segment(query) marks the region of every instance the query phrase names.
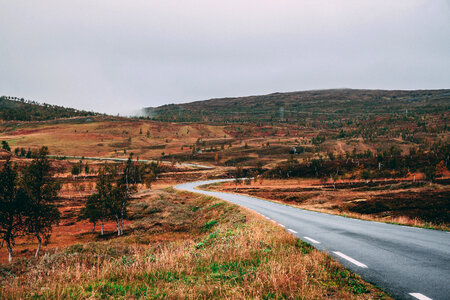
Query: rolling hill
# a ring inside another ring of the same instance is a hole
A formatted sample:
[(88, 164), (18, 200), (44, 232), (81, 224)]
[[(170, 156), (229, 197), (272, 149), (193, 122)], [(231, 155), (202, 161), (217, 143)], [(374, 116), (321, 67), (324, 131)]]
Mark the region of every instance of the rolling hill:
[(319, 90), (283, 93), (275, 93), (267, 95), (229, 98), (220, 98), (181, 104), (171, 104), (153, 108), (143, 108), (146, 115), (156, 120), (177, 122), (196, 122), (200, 121), (215, 122), (279, 122), (296, 123), (306, 121), (318, 121), (349, 120), (353, 121), (375, 116), (408, 115), (420, 115), (437, 113), (441, 111), (448, 111), (450, 100), (450, 90), (416, 90), (412, 91), (392, 90), (367, 90), (345, 89), (332, 89), (328, 90)]
[(98, 113), (90, 112), (81, 110), (43, 103), (42, 104), (35, 101), (24, 100), (23, 98), (4, 96), (0, 96), (0, 120), (5, 120), (9, 121), (13, 120), (18, 121), (42, 121), (63, 118), (92, 116), (99, 115)]

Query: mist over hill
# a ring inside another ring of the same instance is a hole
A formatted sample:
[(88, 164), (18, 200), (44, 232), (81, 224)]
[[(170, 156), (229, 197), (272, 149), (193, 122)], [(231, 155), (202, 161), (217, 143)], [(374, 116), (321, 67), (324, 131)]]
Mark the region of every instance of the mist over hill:
[(432, 90), (369, 90), (347, 89), (332, 89), (328, 90), (317, 90), (281, 93), (275, 93), (264, 95), (241, 97), (220, 98), (180, 104), (172, 104), (160, 106), (155, 108), (149, 107), (143, 109), (144, 114), (155, 120), (177, 122), (196, 122), (200, 121), (213, 122), (279, 122), (296, 123), (308, 120), (354, 120), (379, 116), (406, 115), (419, 115), (448, 110), (450, 101), (450, 89)]

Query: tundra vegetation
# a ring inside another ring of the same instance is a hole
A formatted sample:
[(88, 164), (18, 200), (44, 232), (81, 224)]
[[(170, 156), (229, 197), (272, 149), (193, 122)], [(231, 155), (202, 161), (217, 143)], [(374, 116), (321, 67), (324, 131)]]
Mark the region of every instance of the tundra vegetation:
[[(353, 217), (447, 230), (450, 226), (449, 163), (449, 90), (401, 91), (327, 90), (202, 101), (153, 109), (152, 117), (121, 118), (63, 108), (7, 97), (1, 98), (0, 148), (0, 237), (3, 241), (0, 256), (0, 298), (315, 298), (382, 298), (388, 296), (341, 267), (330, 257), (301, 242), (273, 224), (247, 211), (215, 199), (174, 191), (169, 187), (181, 182), (222, 178), (235, 180), (208, 188), (243, 193), (304, 208)], [(10, 253), (15, 258), (8, 264)]]
[(39, 260), (19, 260), (11, 264), (2, 266), (0, 295), (4, 298), (148, 298), (152, 299), (171, 298), (197, 299), (202, 298), (232, 298), (236, 299), (253, 298), (267, 299), (274, 298), (302, 298), (321, 299), (325, 298), (356, 299), (389, 298), (385, 293), (365, 282), (358, 276), (342, 267), (329, 256), (300, 241), (274, 224), (269, 223), (259, 216), (238, 207), (213, 198), (178, 192), (169, 189), (149, 191), (130, 203), (130, 229), (127, 234), (116, 238), (98, 239), (82, 244), (74, 244), (63, 249), (50, 251)]

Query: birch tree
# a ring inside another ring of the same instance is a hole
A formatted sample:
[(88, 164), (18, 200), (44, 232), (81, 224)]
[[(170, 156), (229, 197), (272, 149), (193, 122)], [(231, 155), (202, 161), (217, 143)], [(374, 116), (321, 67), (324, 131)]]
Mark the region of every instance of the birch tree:
[(10, 160), (8, 159), (1, 169), (0, 174), (0, 237), (5, 244), (8, 251), (8, 259), (11, 264), (13, 257), (13, 247), (15, 239), (18, 236), (22, 233), (24, 212), (23, 210), (25, 198), (25, 196), (22, 190), (18, 189), (17, 184), (18, 173), (16, 168), (12, 166)]
[(21, 179), (21, 185), (26, 195), (28, 201), (25, 210), (26, 217), (25, 220), (26, 229), (28, 233), (35, 236), (38, 242), (38, 247), (34, 256), (38, 257), (43, 241), (47, 243), (50, 238), (53, 225), (58, 224), (60, 217), (60, 213), (55, 203), (60, 187), (59, 183), (53, 179), (49, 160), (47, 159), (48, 151), (47, 147), (43, 147), (36, 153), (36, 157), (23, 171), (23, 175)]

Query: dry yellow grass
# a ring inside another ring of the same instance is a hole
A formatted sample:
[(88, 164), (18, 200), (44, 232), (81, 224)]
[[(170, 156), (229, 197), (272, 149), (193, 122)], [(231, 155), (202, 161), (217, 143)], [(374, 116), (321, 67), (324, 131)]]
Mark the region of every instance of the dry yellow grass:
[(169, 154), (184, 152), (190, 153), (189, 146), (181, 150), (182, 145), (192, 145), (200, 138), (224, 138), (228, 136), (224, 130), (223, 126), (213, 126), (202, 124), (191, 124), (187, 125), (175, 123), (165, 123), (141, 120), (119, 119), (112, 121), (108, 117), (105, 121), (101, 118), (92, 122), (82, 123), (73, 123), (53, 124), (49, 122), (22, 122), (21, 126), (12, 129), (0, 123), (0, 140), (7, 140), (11, 147), (39, 148), (43, 145), (48, 146), (51, 154), (58, 155), (93, 156), (128, 157), (123, 153), (123, 149), (145, 158), (160, 158), (162, 152)]

